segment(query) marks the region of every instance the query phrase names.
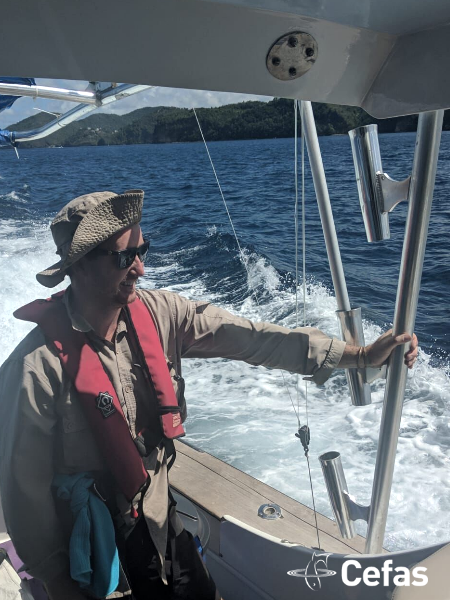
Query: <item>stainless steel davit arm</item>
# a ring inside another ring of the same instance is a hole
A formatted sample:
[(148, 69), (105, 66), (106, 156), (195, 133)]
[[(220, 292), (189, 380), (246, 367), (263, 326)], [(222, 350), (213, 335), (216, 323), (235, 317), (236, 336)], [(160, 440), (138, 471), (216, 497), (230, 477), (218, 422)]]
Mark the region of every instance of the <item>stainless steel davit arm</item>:
[(22, 132), (13, 132), (15, 142), (32, 141), (46, 137), (58, 130), (77, 120), (83, 116), (99, 108), (111, 103), (151, 88), (151, 86), (124, 84), (116, 87), (112, 87), (102, 92), (97, 92), (95, 103), (85, 104), (76, 107), (40, 128)]
[[(394, 319), (393, 336), (404, 332), (413, 333), (415, 321), (434, 187), (443, 119), (443, 110), (419, 114), (416, 147), (409, 191), (409, 205), (398, 286)], [(382, 549), (390, 497), (407, 374), (407, 368), (404, 363), (405, 346), (399, 346), (394, 350), (389, 363), (374, 478), (369, 516), (366, 553), (380, 553)]]
[[(343, 339), (348, 343), (358, 346), (364, 346), (364, 340), (360, 309), (351, 309), (336, 232), (334, 222), (329, 194), (318, 139), (311, 102), (303, 101), (303, 114), (302, 125), (306, 142), (325, 241), (338, 308), (338, 313)], [(365, 383), (365, 377), (364, 372), (357, 369), (347, 369), (346, 373), (353, 405), (366, 405), (371, 403), (370, 388), (369, 384)]]

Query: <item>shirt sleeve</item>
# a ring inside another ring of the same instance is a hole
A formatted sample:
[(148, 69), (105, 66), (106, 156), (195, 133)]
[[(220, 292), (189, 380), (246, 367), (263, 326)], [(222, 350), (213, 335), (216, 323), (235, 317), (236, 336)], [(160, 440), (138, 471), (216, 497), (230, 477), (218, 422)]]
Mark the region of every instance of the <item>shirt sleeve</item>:
[(220, 357), (244, 361), (250, 364), (282, 369), (305, 375), (319, 385), (323, 384), (338, 365), (344, 351), (346, 343), (337, 339), (331, 338), (316, 328), (309, 327), (290, 329), (264, 322), (256, 323), (244, 318), (236, 316), (222, 309), (208, 303), (194, 302), (179, 297), (176, 301), (179, 326), (183, 336), (181, 350), (181, 357), (204, 358)]
[(25, 362), (18, 360), (8, 360), (0, 371), (0, 484), (3, 509), (8, 532), (27, 572), (46, 583), (63, 572), (69, 572), (69, 561), (67, 543), (63, 536), (56, 512), (51, 488), (54, 462), (54, 445), (56, 422), (53, 393), (47, 378)]

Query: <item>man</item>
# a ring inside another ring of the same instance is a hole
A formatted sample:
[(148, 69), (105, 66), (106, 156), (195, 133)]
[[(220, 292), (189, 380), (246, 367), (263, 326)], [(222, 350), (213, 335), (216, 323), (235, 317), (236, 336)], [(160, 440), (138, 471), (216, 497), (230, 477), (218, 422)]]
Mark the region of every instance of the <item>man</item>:
[[(377, 366), (385, 363), (395, 346), (412, 342), (404, 362), (411, 368), (417, 357), (417, 339), (406, 334), (393, 338), (389, 331), (367, 348), (351, 347), (312, 328), (287, 329), (265, 323), (252, 323), (206, 303), (189, 301), (175, 294), (163, 291), (136, 290), (136, 282), (144, 273), (143, 263), (148, 246), (139, 227), (144, 193), (137, 189), (118, 194), (100, 191), (74, 199), (59, 212), (50, 227), (61, 260), (36, 276), (40, 283), (52, 289), (70, 275), (71, 286), (49, 302), (39, 301), (17, 311), (16, 316), (40, 324), (16, 348), (0, 370), (0, 446), (2, 499), (7, 527), (18, 553), (30, 573), (45, 582), (51, 600), (80, 600), (93, 589), (79, 586), (70, 576), (69, 546), (72, 524), (68, 505), (55, 490), (55, 482), (87, 472), (95, 481), (94, 490), (105, 500), (113, 519), (121, 559), (134, 597), (209, 600), (219, 597), (190, 537), (182, 528), (168, 491), (167, 472), (173, 457), (173, 438), (183, 434), (184, 404), (184, 384), (181, 374), (181, 357), (224, 357), (301, 373), (321, 385), (336, 367)], [(110, 597), (122, 597), (123, 587)]]

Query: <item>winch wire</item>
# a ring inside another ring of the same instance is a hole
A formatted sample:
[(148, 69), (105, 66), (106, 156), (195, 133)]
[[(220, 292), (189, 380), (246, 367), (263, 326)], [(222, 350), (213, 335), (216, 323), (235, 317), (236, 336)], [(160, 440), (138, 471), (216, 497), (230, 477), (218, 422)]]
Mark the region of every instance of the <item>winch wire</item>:
[(227, 213), (233, 233), (234, 234), (241, 258), (242, 261), (247, 269), (247, 261), (245, 256), (241, 248), (234, 225), (232, 221), (231, 217), (217, 174), (203, 133), (195, 108), (193, 110), (205, 147), (215, 178)]
[[(248, 261), (243, 252), (229, 211), (216, 171), (205, 137), (195, 109), (193, 107), (193, 112), (195, 116), (197, 123), (213, 172), (222, 198), (230, 223), (234, 235), (239, 251), (240, 257), (246, 271), (249, 282), (251, 278), (248, 266)], [(283, 380), (283, 384), (285, 388), (297, 418), (298, 426), (300, 428), (299, 412), (296, 408), (284, 375), (283, 371), (280, 371)], [(259, 309), (261, 308), (258, 298), (255, 291), (251, 291), (253, 296)]]
[[(298, 109), (297, 111), (298, 100), (294, 100), (294, 124), (295, 132), (294, 136), (295, 140), (294, 147), (294, 173), (295, 193), (294, 216), (295, 255), (295, 319), (296, 327), (299, 327), (299, 316), (298, 293), (299, 278), (298, 257), (298, 177), (298, 143), (297, 139), (298, 135)], [(301, 425), (299, 417), (300, 411), (300, 401), (299, 378), (297, 373), (296, 380), (296, 387), (297, 409), (298, 427), (300, 428)]]
[[(296, 113), (297, 116), (297, 106), (300, 113), (301, 133), (301, 162), (302, 184), (302, 249), (303, 301), (303, 326), (307, 327), (306, 310), (307, 289), (306, 286), (306, 221), (305, 198), (305, 144), (304, 131), (303, 102), (301, 102), (299, 107), (297, 100)], [(306, 455), (310, 485), (313, 507), (316, 531), (319, 549), (321, 548), (314, 492), (309, 459), (309, 451)], [(305, 379), (305, 406), (307, 427), (309, 428), (308, 395), (308, 381)], [(297, 127), (296, 132), (297, 135)], [(297, 181), (296, 186), (297, 189)]]
[[(298, 179), (297, 156), (298, 136), (297, 117), (299, 111), (301, 128), (300, 132), (301, 148), (302, 188), (302, 259), (303, 283), (302, 287), (303, 291), (303, 326), (306, 327), (306, 225), (305, 196), (305, 139), (303, 133), (303, 102), (298, 103), (298, 99), (294, 101), (295, 119), (295, 132), (294, 136), (295, 152), (295, 167), (294, 171), (295, 185), (295, 208), (294, 212), (295, 228), (295, 317), (298, 327), (298, 298), (297, 294), (298, 284)], [(306, 461), (308, 466), (309, 486), (311, 490), (311, 496), (313, 507), (318, 549), (320, 546), (319, 526), (317, 520), (316, 502), (314, 495), (314, 488), (311, 473), (311, 466), (309, 460), (309, 442), (308, 449), (305, 453)], [(308, 381), (305, 379), (305, 398), (306, 424), (309, 431), (308, 400)], [(298, 380), (297, 382), (297, 402), (299, 400)], [(300, 423), (299, 417), (297, 413), (297, 417)]]
[[(297, 139), (298, 135), (298, 112), (297, 110), (298, 100), (294, 100), (294, 112), (295, 116), (294, 121), (295, 132), (294, 136), (295, 140), (294, 145), (294, 171), (295, 193), (294, 218), (295, 244), (295, 309), (296, 327), (299, 327), (298, 318), (299, 313), (298, 302), (298, 285), (299, 281), (298, 256), (298, 143)], [(303, 181), (303, 161), (302, 163), (302, 183)], [(298, 390), (298, 376), (297, 378), (297, 392)]]
[[(295, 289), (296, 299), (296, 326), (298, 326), (298, 296), (297, 292), (298, 286), (298, 159), (297, 155), (298, 137), (297, 129), (298, 125), (297, 118), (298, 110), (300, 110), (301, 126), (302, 152), (302, 207), (303, 279), (304, 324), (306, 324), (306, 265), (305, 204), (304, 169), (304, 147), (303, 124), (303, 113), (302, 108), (298, 107), (298, 100), (294, 100), (295, 118), (295, 213), (294, 217), (295, 225), (295, 259), (296, 281)], [(240, 244), (237, 235), (217, 174), (202, 128), (194, 107), (193, 112), (217, 183), (239, 251), (240, 256), (249, 280), (250, 280), (250, 274), (248, 266), (248, 262), (243, 252)], [(320, 550), (320, 540), (312, 479), (308, 452), (305, 453), (307, 461), (308, 470), (318, 544)], [(283, 371), (281, 373), (284, 385), (296, 416), (299, 430), (301, 425), (299, 414), (299, 406), (297, 410), (295, 405), (285, 378)], [(254, 290), (252, 293), (259, 309), (261, 308), (258, 298)], [(306, 406), (306, 415), (308, 423), (308, 411)], [(297, 400), (298, 398), (298, 382), (297, 384)]]
[[(305, 199), (305, 143), (303, 127), (303, 102), (300, 102), (299, 112), (300, 110), (301, 134), (301, 162), (302, 184), (302, 273), (303, 279), (302, 283), (303, 299), (303, 327), (307, 327), (306, 310), (307, 289), (306, 286), (306, 222)], [(305, 402), (307, 426), (309, 426), (308, 401), (308, 381), (305, 379)]]

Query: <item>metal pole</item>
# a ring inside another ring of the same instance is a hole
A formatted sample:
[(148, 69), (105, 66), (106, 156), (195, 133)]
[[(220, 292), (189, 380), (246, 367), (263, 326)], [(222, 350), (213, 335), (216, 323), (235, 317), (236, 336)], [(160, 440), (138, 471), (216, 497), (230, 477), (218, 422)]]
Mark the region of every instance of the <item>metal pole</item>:
[[(303, 113), (302, 126), (307, 146), (311, 169), (319, 210), (336, 298), (339, 311), (345, 311), (349, 315), (351, 308), (339, 247), (326, 180), (318, 139), (311, 102), (303, 101)], [(356, 406), (371, 404), (370, 388), (369, 384), (365, 383), (363, 374), (356, 369), (347, 369), (346, 373), (352, 399), (352, 403)], [(341, 329), (344, 340), (353, 345), (364, 345), (364, 338), (362, 332), (362, 322), (359, 327), (354, 327), (354, 332), (359, 331), (360, 337), (350, 335), (352, 328), (348, 327)]]
[(303, 109), (303, 120), (302, 125), (307, 146), (311, 169), (325, 240), (338, 309), (349, 311), (351, 308), (342, 263), (335, 227), (333, 217), (324, 168), (321, 155), (311, 102), (307, 101), (302, 101)]
[[(443, 119), (443, 109), (419, 115), (416, 146), (409, 196), (409, 205), (403, 249), (394, 319), (393, 336), (405, 332), (412, 334), (414, 329), (419, 291), (431, 209)], [(390, 358), (381, 423), (367, 534), (366, 553), (380, 553), (382, 550), (391, 490), (407, 374), (407, 369), (403, 360), (405, 345), (396, 348)]]
[(14, 132), (14, 141), (19, 142), (32, 141), (47, 137), (56, 131), (79, 119), (86, 114), (106, 105), (151, 88), (152, 86), (125, 84), (104, 91), (98, 95), (98, 100), (97, 104), (82, 104), (75, 107), (66, 113), (40, 128), (27, 131)]
[(64, 101), (70, 101), (79, 103), (96, 104), (97, 100), (96, 92), (75, 90), (71, 90), (59, 88), (36, 85), (12, 84), (0, 83), (0, 94), (22, 97), (25, 96), (36, 98), (42, 98), (59, 100)]

